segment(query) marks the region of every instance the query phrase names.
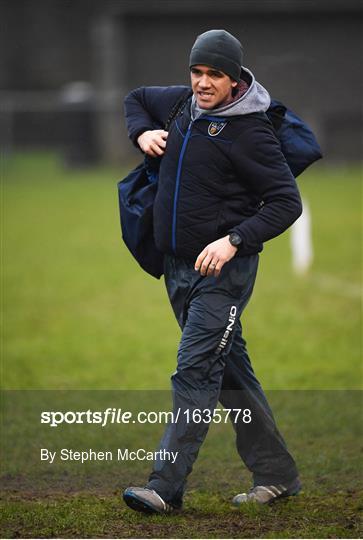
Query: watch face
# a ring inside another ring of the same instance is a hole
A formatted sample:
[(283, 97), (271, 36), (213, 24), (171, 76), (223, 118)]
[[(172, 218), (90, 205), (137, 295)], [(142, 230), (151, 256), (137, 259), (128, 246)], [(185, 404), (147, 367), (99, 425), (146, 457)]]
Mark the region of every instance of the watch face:
[(231, 233), (229, 237), (230, 243), (234, 246), (238, 246), (241, 242), (241, 237), (236, 233)]

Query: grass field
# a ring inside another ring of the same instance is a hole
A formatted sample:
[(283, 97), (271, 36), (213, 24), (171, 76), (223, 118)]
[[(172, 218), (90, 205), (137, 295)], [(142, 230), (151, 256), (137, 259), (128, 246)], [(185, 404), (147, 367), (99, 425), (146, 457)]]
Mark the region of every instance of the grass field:
[[(2, 449), (19, 456), (19, 460), (5, 459), (2, 466), (3, 502), (2, 536), (7, 537), (270, 537), (358, 537), (361, 533), (359, 515), (363, 507), (361, 484), (362, 447), (361, 428), (362, 413), (360, 391), (362, 384), (361, 343), (361, 181), (359, 168), (312, 168), (299, 182), (303, 196), (309, 203), (313, 219), (314, 263), (309, 275), (296, 277), (291, 270), (288, 232), (267, 244), (261, 258), (255, 292), (242, 320), (255, 370), (276, 408), (277, 418), (300, 467), (305, 492), (295, 500), (264, 508), (233, 509), (227, 501), (235, 491), (248, 488), (249, 476), (237, 459), (230, 425), (226, 434), (213, 426), (191, 477), (185, 513), (165, 519), (134, 515), (120, 503), (118, 492), (123, 486), (144, 479), (149, 467), (90, 469), (85, 476), (71, 469), (67, 481), (60, 481), (61, 470), (47, 477), (47, 471), (37, 469), (31, 451), (27, 467), (25, 457), (26, 443), (35, 433), (15, 415), (9, 428), (5, 417), (3, 423), (10, 434)], [(83, 171), (66, 171), (54, 155), (24, 154), (2, 162), (2, 386), (7, 391), (5, 400), (18, 400), (20, 412), (25, 410), (28, 392), (38, 390), (65, 390), (77, 401), (77, 390), (111, 390), (138, 391), (141, 402), (149, 391), (169, 389), (169, 376), (174, 370), (179, 331), (168, 304), (162, 283), (142, 273), (121, 243), (116, 184), (126, 171), (102, 168)], [(160, 433), (155, 430), (148, 435), (155, 447)], [(93, 476), (101, 481), (92, 483)]]

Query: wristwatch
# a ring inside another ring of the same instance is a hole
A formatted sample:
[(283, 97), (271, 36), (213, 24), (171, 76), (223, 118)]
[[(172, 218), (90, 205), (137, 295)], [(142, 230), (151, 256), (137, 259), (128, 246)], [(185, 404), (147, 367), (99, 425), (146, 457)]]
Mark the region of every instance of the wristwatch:
[(232, 246), (237, 247), (241, 244), (242, 240), (238, 233), (232, 232), (229, 236), (229, 242), (230, 242)]

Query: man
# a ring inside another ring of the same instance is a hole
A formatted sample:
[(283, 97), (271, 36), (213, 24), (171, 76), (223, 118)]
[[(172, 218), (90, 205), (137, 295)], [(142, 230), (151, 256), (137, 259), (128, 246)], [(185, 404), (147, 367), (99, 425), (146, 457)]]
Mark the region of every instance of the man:
[(269, 94), (242, 65), (242, 44), (226, 30), (211, 30), (199, 35), (190, 53), (190, 66), (192, 94), (166, 132), (163, 128), (173, 106), (187, 87), (145, 87), (134, 90), (125, 98), (125, 112), (130, 139), (146, 154), (153, 157), (162, 156), (157, 194), (154, 205), (154, 234), (157, 247), (165, 254), (164, 275), (169, 298), (182, 332), (175, 372), (172, 377), (174, 413), (178, 420), (168, 425), (159, 449), (178, 454), (175, 462), (157, 459), (146, 487), (132, 487), (125, 490), (123, 499), (132, 509), (148, 513), (164, 513), (181, 508), (186, 481), (210, 424), (198, 420), (192, 411), (203, 411), (203, 418), (212, 418), (218, 399), (226, 409), (240, 410), (241, 414), (234, 412), (231, 417), (237, 438), (237, 451), (253, 475), (253, 487), (250, 492), (237, 495), (233, 501), (237, 506), (249, 501), (268, 503), (280, 497), (297, 494), (301, 488), (295, 463), (278, 431), (269, 405), (252, 368), (241, 332), (240, 316), (252, 293), (260, 251), (264, 242), (280, 234), (301, 215), (301, 201), (295, 181), (282, 153), (272, 126), (265, 113), (270, 104)]

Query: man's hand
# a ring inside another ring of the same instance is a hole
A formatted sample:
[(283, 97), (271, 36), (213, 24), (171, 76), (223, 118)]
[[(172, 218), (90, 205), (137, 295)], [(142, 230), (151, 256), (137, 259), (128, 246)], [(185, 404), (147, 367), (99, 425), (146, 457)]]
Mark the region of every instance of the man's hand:
[(237, 251), (237, 247), (231, 245), (229, 241), (229, 235), (208, 245), (199, 255), (195, 263), (195, 270), (200, 272), (201, 276), (213, 276), (218, 277), (223, 266), (227, 262), (232, 259)]
[(153, 157), (160, 156), (164, 154), (168, 132), (164, 130), (150, 130), (144, 132), (138, 137), (137, 142), (143, 152)]

